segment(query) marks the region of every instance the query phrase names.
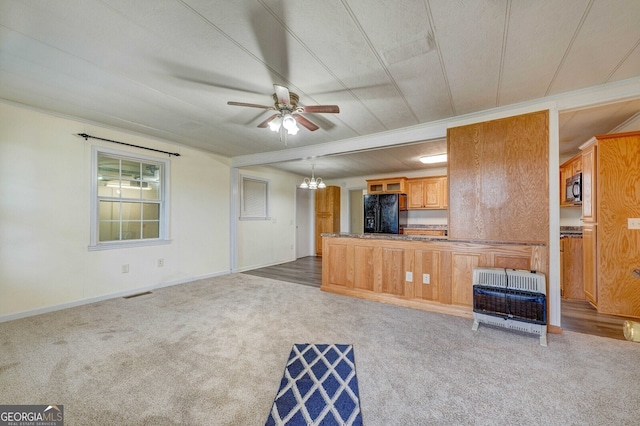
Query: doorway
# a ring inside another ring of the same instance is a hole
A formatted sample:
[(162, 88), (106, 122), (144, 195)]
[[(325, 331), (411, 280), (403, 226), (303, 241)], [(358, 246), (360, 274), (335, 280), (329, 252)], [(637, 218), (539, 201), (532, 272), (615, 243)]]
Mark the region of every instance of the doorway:
[(364, 189), (357, 189), (355, 190), (349, 190), (349, 232), (355, 234), (360, 234), (364, 233), (364, 206), (363, 201)]
[(314, 243), (313, 239), (314, 219), (314, 208), (315, 204), (314, 191), (296, 187), (296, 259), (314, 255)]

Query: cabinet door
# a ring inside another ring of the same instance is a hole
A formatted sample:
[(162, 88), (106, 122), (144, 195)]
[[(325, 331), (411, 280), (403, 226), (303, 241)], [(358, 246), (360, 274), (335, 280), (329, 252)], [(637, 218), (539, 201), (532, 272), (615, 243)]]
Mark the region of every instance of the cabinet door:
[(423, 180), (417, 180), (413, 181), (408, 181), (407, 186), (407, 199), (408, 209), (419, 209), (423, 208)]
[(596, 166), (597, 145), (592, 145), (583, 151), (582, 158), (582, 215), (584, 223), (594, 223), (597, 221), (596, 212), (596, 177), (597, 173)]
[(438, 178), (428, 178), (423, 181), (424, 201), (423, 203), (425, 208), (438, 209), (442, 207), (441, 184), (441, 180)]
[(441, 187), (442, 201), (441, 205), (443, 209), (448, 209), (449, 194), (448, 191), (448, 178), (445, 176), (440, 178), (441, 180)]
[(584, 293), (587, 300), (592, 304), (597, 307), (597, 263), (596, 226), (594, 225), (583, 225), (583, 237), (582, 241), (583, 245), (583, 261), (584, 265), (583, 272), (583, 277)]

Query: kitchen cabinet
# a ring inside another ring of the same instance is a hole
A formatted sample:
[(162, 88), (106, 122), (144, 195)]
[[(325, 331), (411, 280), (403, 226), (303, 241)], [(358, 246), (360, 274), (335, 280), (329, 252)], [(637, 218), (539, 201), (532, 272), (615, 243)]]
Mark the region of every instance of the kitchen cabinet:
[(416, 236), (414, 235), (423, 236), (442, 237), (446, 236), (446, 230), (436, 229), (412, 228), (406, 228), (403, 230), (403, 234), (409, 236)]
[(415, 308), (433, 309), (442, 312), (470, 316), (473, 308), (473, 268), (478, 267), (492, 267), (534, 270), (547, 274), (548, 248), (541, 244), (522, 244), (476, 243), (465, 241), (451, 241), (439, 239), (408, 239), (404, 236), (363, 238), (361, 234), (342, 234), (323, 238), (324, 252), (322, 263), (322, 290), (382, 302)]
[(583, 281), (583, 239), (579, 237), (571, 237), (561, 238), (560, 242), (561, 252), (560, 260), (561, 272), (560, 278), (561, 282), (561, 293), (563, 298), (574, 300), (585, 300), (585, 295)]
[(329, 186), (323, 189), (319, 189), (315, 190), (315, 239), (316, 255), (322, 256), (322, 233), (340, 233), (340, 187), (334, 186)]
[(640, 131), (601, 135), (596, 136), (582, 146), (583, 174), (583, 212), (584, 276), (585, 295), (600, 313), (640, 318), (640, 279), (636, 271), (640, 269), (640, 231), (629, 220), (640, 216)]
[(586, 224), (583, 227), (583, 237), (582, 241), (583, 245), (583, 289), (585, 297), (594, 307), (597, 307), (597, 269), (596, 271), (597, 259), (596, 232), (596, 225)]
[(371, 194), (392, 193), (406, 193), (406, 183), (407, 179), (404, 177), (395, 177), (393, 178), (388, 178), (371, 180), (367, 180), (367, 193)]
[(411, 179), (407, 179), (408, 209), (446, 209), (448, 206), (448, 182), (446, 176), (435, 176), (433, 177), (428, 177)]

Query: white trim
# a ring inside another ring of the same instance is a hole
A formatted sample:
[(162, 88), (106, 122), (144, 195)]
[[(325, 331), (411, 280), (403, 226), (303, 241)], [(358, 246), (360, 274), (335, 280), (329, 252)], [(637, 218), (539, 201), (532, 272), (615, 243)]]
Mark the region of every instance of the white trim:
[(206, 274), (157, 284), (104, 295), (75, 301), (31, 310), (24, 311), (4, 316), (0, 316), (0, 323), (42, 314), (57, 311), (89, 304), (111, 299), (133, 295), (143, 292), (155, 290), (176, 285), (188, 284), (197, 281), (221, 276), (230, 275), (230, 271), (217, 272), (219, 273)]
[(547, 299), (549, 307), (549, 313), (548, 324), (556, 326), (561, 326), (560, 259), (559, 261), (560, 243), (560, 193), (559, 188), (560, 182), (558, 170), (560, 166), (559, 161), (559, 113), (557, 109), (550, 109), (549, 112), (549, 245), (548, 249), (549, 253), (549, 266)]
[(230, 267), (232, 272), (237, 272), (238, 260), (238, 229), (239, 207), (240, 200), (239, 199), (239, 169), (231, 167), (230, 172), (231, 176), (230, 183), (230, 251), (229, 255)]
[(309, 146), (269, 152), (231, 157), (231, 167), (242, 167), (271, 164), (333, 154), (338, 154), (404, 144), (421, 141), (426, 141), (446, 137), (447, 128), (517, 115), (540, 110), (556, 110), (560, 112), (627, 100), (640, 98), (640, 77), (624, 80), (529, 101), (495, 108), (399, 129), (374, 134)]

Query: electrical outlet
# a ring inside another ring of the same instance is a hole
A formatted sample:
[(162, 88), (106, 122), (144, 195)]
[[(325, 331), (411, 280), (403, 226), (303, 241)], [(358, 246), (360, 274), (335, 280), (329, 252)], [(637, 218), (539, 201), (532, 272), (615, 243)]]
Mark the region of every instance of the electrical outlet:
[(430, 284), (430, 274), (423, 274), (423, 284)]
[(126, 264), (122, 265), (122, 273), (128, 273), (129, 271), (129, 264)]
[(158, 258), (157, 266), (159, 267), (163, 267), (164, 265), (164, 259), (160, 258), (159, 260)]
[(414, 281), (413, 280), (412, 272), (408, 271), (406, 272), (405, 281), (410, 282)]
[(640, 229), (640, 218), (628, 218), (628, 229)]

